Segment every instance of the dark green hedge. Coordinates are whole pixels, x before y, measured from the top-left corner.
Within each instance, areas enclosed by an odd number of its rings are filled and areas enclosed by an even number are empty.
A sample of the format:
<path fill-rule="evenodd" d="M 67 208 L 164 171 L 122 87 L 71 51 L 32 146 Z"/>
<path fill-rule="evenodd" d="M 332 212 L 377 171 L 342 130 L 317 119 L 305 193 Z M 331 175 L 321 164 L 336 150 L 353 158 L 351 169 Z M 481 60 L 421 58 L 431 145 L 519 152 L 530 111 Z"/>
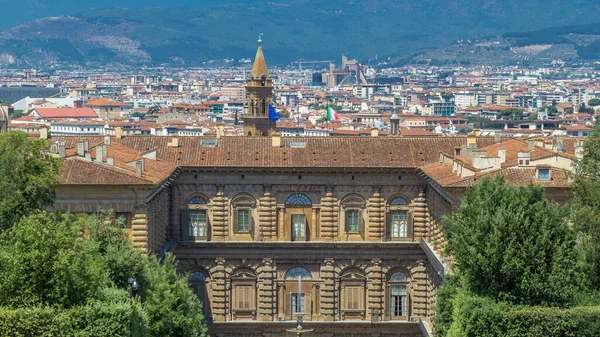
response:
<path fill-rule="evenodd" d="M 454 304 L 453 322 L 447 337 L 596 337 L 600 336 L 600 307 L 578 307 L 570 309 L 543 307 L 517 306 L 505 303 L 496 303 L 492 300 L 483 298 L 461 295 L 457 295 Z"/>
<path fill-rule="evenodd" d="M 15 309 L 0 308 L 0 337 L 54 337 L 58 336 L 65 337 L 103 337 L 130 336 L 133 313 L 131 305 L 124 303 L 115 303 L 97 302 L 84 306 L 65 310 L 61 310 L 45 307 L 38 307 Z"/>

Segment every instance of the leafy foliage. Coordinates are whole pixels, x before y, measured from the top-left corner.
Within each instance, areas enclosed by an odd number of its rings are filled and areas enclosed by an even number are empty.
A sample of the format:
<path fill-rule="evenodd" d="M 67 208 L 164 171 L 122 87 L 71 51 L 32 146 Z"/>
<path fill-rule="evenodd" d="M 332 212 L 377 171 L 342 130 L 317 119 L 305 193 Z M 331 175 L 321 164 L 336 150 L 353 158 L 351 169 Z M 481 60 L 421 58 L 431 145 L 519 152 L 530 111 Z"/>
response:
<path fill-rule="evenodd" d="M 466 193 L 457 213 L 444 219 L 442 226 L 443 233 L 448 240 L 449 253 L 454 256 L 457 273 L 463 280 L 466 288 L 478 295 L 518 304 L 534 305 L 565 306 L 569 304 L 577 290 L 575 270 L 574 235 L 567 224 L 565 209 L 546 200 L 541 186 L 523 186 L 515 187 L 506 184 L 501 176 L 494 179 L 485 179 Z"/>
<path fill-rule="evenodd" d="M 574 195 L 572 209 L 572 220 L 579 235 L 579 241 L 578 250 L 580 254 L 580 266 L 584 273 L 587 286 L 592 290 L 600 290 L 600 126 L 596 126 L 592 133 L 587 139 L 583 145 L 583 150 L 584 154 L 582 159 L 576 162 L 574 172 L 575 172 L 572 186 Z"/>
<path fill-rule="evenodd" d="M 57 177 L 61 164 L 60 160 L 51 156 L 47 151 L 49 145 L 46 141 L 29 139 L 28 135 L 22 132 L 9 132 L 0 136 L 0 186 L 0 231 L 9 228 L 18 222 L 20 218 L 29 214 L 36 209 L 42 209 L 53 202 L 55 196 L 52 187 L 58 183 Z"/>
<path fill-rule="evenodd" d="M 523 116 L 523 110 L 515 108 L 509 108 L 499 112 L 497 116 L 499 119 L 510 120 L 521 120 Z"/>
<path fill-rule="evenodd" d="M 588 100 L 588 105 L 593 107 L 598 106 L 600 105 L 600 99 L 596 98 L 595 98 Z"/>
<path fill-rule="evenodd" d="M 472 296 L 462 293 L 455 297 L 455 305 L 454 320 L 447 336 L 452 337 L 516 337 L 563 336 L 591 337 L 600 335 L 600 307 L 581 307 L 568 309 L 522 306 L 517 306 L 506 303 L 497 303 L 490 299 Z"/>
<path fill-rule="evenodd" d="M 0 242 L 0 305 L 10 312 L 25 313 L 31 327 L 47 325 L 52 328 L 61 323 L 53 320 L 46 323 L 44 313 L 53 309 L 57 315 L 64 315 L 67 322 L 73 321 L 72 326 L 66 328 L 66 334 L 71 331 L 78 336 L 111 336 L 110 331 L 120 336 L 121 318 L 116 320 L 105 310 L 104 306 L 126 306 L 131 313 L 125 315 L 128 322 L 125 326 L 133 325 L 140 336 L 156 337 L 161 336 L 204 336 L 207 330 L 201 323 L 203 319 L 200 303 L 187 285 L 187 280 L 177 275 L 175 259 L 170 254 L 162 265 L 155 257 L 147 257 L 134 249 L 123 231 L 106 222 L 107 213 L 94 217 L 37 211 L 32 215 L 22 218 L 18 224 L 3 233 Z M 139 285 L 133 304 L 127 292 L 129 287 L 127 280 L 130 276 L 137 278 Z M 5 335 L 11 329 L 8 325 L 5 330 L 0 330 L 0 335 Z M 9 324 L 21 324 L 18 319 Z M 27 308 L 40 308 L 29 312 Z M 99 324 L 96 331 L 94 320 Z"/>

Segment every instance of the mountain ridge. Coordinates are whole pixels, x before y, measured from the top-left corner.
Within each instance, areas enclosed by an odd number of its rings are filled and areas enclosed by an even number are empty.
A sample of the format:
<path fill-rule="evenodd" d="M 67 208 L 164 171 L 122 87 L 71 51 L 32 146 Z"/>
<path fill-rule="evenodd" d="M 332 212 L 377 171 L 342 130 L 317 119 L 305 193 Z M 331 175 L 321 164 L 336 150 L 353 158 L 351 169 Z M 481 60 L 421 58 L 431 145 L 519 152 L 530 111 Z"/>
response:
<path fill-rule="evenodd" d="M 575 0 L 559 9 L 548 10 L 550 1 L 534 0 L 508 0 L 499 5 L 495 0 L 458 0 L 451 2 L 440 0 L 419 1 L 409 0 L 388 1 L 374 0 L 368 2 L 348 0 L 332 0 L 325 2 L 310 0 L 289 0 L 289 1 L 213 5 L 199 8 L 167 7 L 102 9 L 73 15 L 40 19 L 0 32 L 0 66 L 33 66 L 66 63 L 94 66 L 110 64 L 131 65 L 152 65 L 165 64 L 195 66 L 212 59 L 238 59 L 251 57 L 255 49 L 258 33 L 265 33 L 265 53 L 269 62 L 284 63 L 300 58 L 313 59 L 336 59 L 343 53 L 351 57 L 365 60 L 377 56 L 406 56 L 426 48 L 437 48 L 465 38 L 479 38 L 513 31 L 549 28 L 548 21 L 559 24 L 575 20 L 584 23 L 597 22 L 594 13 L 600 12 L 600 4 L 593 0 Z M 540 10 L 538 21 L 529 20 L 527 14 L 520 13 L 521 6 Z"/>

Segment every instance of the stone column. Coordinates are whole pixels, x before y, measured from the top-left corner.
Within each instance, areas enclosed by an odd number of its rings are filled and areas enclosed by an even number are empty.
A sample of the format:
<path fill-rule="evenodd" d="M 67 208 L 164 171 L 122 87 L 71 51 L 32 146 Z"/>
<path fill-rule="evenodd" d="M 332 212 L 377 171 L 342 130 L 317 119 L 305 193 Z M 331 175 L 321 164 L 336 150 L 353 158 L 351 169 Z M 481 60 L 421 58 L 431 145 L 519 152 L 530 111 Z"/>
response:
<path fill-rule="evenodd" d="M 278 282 L 277 285 L 277 302 L 276 300 L 277 306 L 276 310 L 277 312 L 277 320 L 281 320 L 285 319 L 284 297 L 285 286 L 285 282 Z"/>
<path fill-rule="evenodd" d="M 414 201 L 413 218 L 413 233 L 414 241 L 418 242 L 422 239 L 426 239 L 427 233 L 427 217 L 426 200 L 424 191 L 421 191 L 418 196 Z"/>
<path fill-rule="evenodd" d="M 317 218 L 318 208 L 313 206 L 312 208 L 311 229 L 311 235 L 310 240 L 312 241 L 314 241 L 318 240 L 319 236 L 319 234 L 317 230 Z"/>
<path fill-rule="evenodd" d="M 366 321 L 382 321 L 384 314 L 384 295 L 385 293 L 383 285 L 383 279 L 384 277 L 381 266 L 381 259 L 377 258 L 371 260 L 371 266 L 367 268 L 366 273 L 367 271 L 367 312 Z M 373 313 L 377 313 L 375 317 L 372 317 Z"/>
<path fill-rule="evenodd" d="M 133 246 L 138 249 L 145 254 L 148 253 L 148 222 L 146 213 L 135 213 L 132 220 L 132 230 Z"/>
<path fill-rule="evenodd" d="M 335 321 L 335 282 L 334 259 L 328 258 L 321 264 L 321 272 L 320 270 L 321 278 L 325 281 L 321 290 L 321 312 L 324 318 L 324 321 L 329 322 Z"/>
<path fill-rule="evenodd" d="M 278 227 L 279 227 L 277 235 L 277 241 L 286 241 L 285 220 L 285 209 L 284 207 L 280 207 L 278 211 Z"/>
<path fill-rule="evenodd" d="M 367 205 L 369 220 L 368 231 L 367 236 L 369 241 L 380 241 L 384 238 L 385 234 L 385 222 L 386 218 L 385 211 L 385 204 L 384 200 L 381 196 L 381 186 L 373 186 L 373 193 L 372 197 L 368 201 L 368 205 Z"/>
<path fill-rule="evenodd" d="M 212 203 L 212 236 L 211 240 L 216 241 L 224 241 L 228 234 L 229 213 L 228 200 L 224 195 L 224 187 L 220 184 L 217 188 L 217 195 L 213 198 Z"/>
<path fill-rule="evenodd" d="M 261 265 L 257 268 L 257 272 L 259 281 L 258 288 L 258 321 L 276 321 L 276 312 L 277 304 L 276 299 L 275 276 L 275 271 L 273 267 L 273 259 L 269 258 L 264 258 Z"/>
<path fill-rule="evenodd" d="M 211 292 L 213 301 L 212 304 L 212 308 L 213 320 L 216 322 L 222 322 L 226 321 L 227 314 L 226 310 L 227 296 L 227 277 L 225 269 L 225 258 L 215 258 L 216 265 L 211 270 Z"/>
<path fill-rule="evenodd" d="M 324 196 L 321 200 L 321 211 L 320 236 L 323 241 L 332 241 L 337 236 L 338 228 L 338 225 L 337 198 L 333 198 L 333 186 L 329 184 L 326 188 L 326 192 Z"/>

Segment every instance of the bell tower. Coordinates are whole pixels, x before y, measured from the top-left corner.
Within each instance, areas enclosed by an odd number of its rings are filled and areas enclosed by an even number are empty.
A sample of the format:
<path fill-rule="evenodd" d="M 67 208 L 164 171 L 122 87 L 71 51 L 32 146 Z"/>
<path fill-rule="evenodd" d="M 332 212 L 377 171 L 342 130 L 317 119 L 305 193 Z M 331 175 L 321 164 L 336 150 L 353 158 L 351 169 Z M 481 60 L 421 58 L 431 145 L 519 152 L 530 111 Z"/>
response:
<path fill-rule="evenodd" d="M 259 35 L 258 46 L 251 73 L 247 80 L 246 90 L 247 96 L 247 113 L 243 116 L 244 128 L 244 136 L 269 136 L 276 132 L 276 122 L 269 119 L 269 106 L 272 101 L 272 96 L 273 90 L 272 79 L 269 75 L 262 48 L 262 34 Z"/>

